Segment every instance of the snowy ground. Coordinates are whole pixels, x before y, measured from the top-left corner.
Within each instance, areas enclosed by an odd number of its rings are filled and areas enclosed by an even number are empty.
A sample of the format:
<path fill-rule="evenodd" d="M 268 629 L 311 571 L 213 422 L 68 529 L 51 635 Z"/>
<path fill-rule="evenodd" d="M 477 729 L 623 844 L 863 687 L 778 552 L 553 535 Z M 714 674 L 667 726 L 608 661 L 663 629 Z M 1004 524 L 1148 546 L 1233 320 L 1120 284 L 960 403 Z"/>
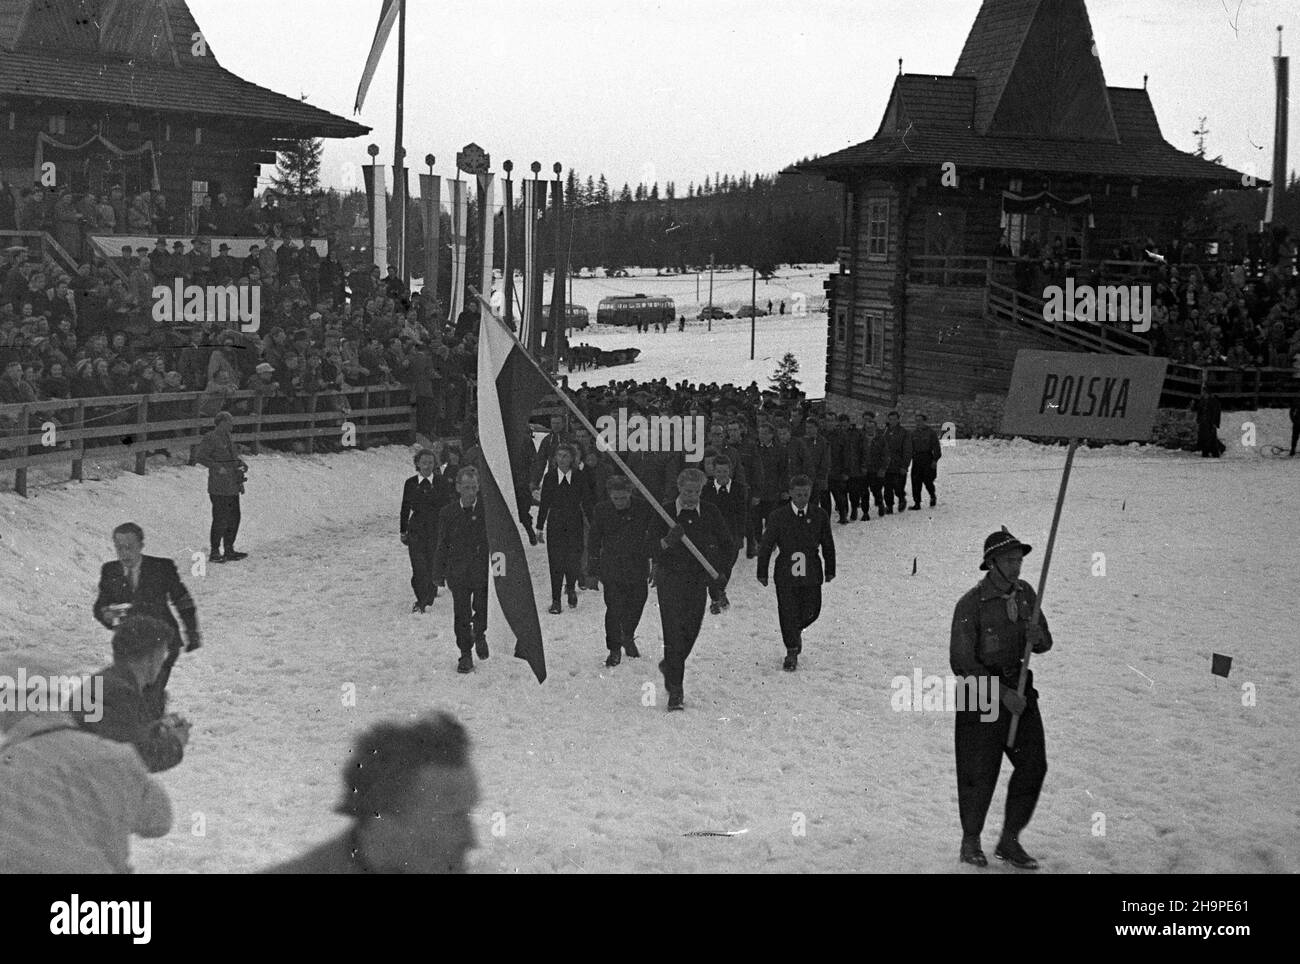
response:
<path fill-rule="evenodd" d="M 974 583 L 983 536 L 1003 524 L 1035 546 L 1024 575 L 1036 582 L 1065 450 L 1004 441 L 960 441 L 940 462 L 938 509 L 835 528 L 841 563 L 796 675 L 782 674 L 773 595 L 754 582 L 752 562 L 739 562 L 729 614 L 707 620 L 686 675 L 687 712 L 667 715 L 655 665 L 661 648 L 653 595 L 639 634 L 645 658 L 605 670 L 599 594 L 583 593 L 577 611 L 542 617 L 551 678 L 541 687 L 510 653 L 499 621 L 488 628 L 494 656 L 469 677 L 455 674 L 449 598 L 440 598 L 428 616 L 410 615 L 407 554 L 397 541 L 397 498 L 411 462 L 404 447 L 324 457 L 255 456 L 244 506 L 246 561 L 186 577 L 198 603 L 207 645 L 178 662 L 171 699 L 196 725 L 184 764 L 163 775 L 179 818 L 168 838 L 134 843 L 139 871 L 248 871 L 295 854 L 341 829 L 333 809 L 347 747 L 365 725 L 441 707 L 458 715 L 471 731 L 483 793 L 476 867 L 484 871 L 956 871 L 958 838 L 950 714 L 893 712 L 890 682 L 897 675 L 945 673 L 952 605 Z M 1235 445 L 1221 462 L 1140 446 L 1079 451 L 1045 600 L 1057 647 L 1035 662 L 1051 763 L 1039 810 L 1023 840 L 1049 872 L 1300 872 L 1300 825 L 1295 573 L 1300 570 L 1300 460 L 1270 459 Z M 146 527 L 146 551 L 188 562 L 205 540 L 208 508 L 202 470 L 172 466 L 97 482 L 37 486 L 28 500 L 0 492 L 0 649 L 37 648 L 89 669 L 106 660 L 107 635 L 89 615 L 99 563 L 111 557 L 110 527 L 131 518 Z M 1284 412 L 1255 413 L 1262 445 L 1284 442 Z M 1209 674 L 1212 651 L 1235 657 L 1229 680 Z M 985 834 L 989 846 L 1000 823 L 1006 767 Z M 546 586 L 545 547 L 530 550 L 535 586 Z M 746 832 L 730 838 L 682 836 L 700 830 Z M 1257 705 L 1242 706 L 1244 683 L 1257 687 Z M 1106 576 L 1092 575 L 1095 552 L 1105 553 Z M 1093 835 L 1096 813 L 1105 814 L 1105 836 Z M 356 707 L 340 698 L 355 683 Z"/>
<path fill-rule="evenodd" d="M 834 265 L 783 266 L 770 282 L 757 281 L 757 304 L 763 310 L 771 299 L 774 315 L 756 319 L 754 361 L 750 361 L 751 320 L 747 319 L 715 319 L 711 326 L 695 319 L 708 300 L 708 272 L 703 273 L 697 295 L 695 274 L 656 277 L 653 272 L 635 268 L 633 278 L 574 278 L 573 302 L 587 307 L 594 323 L 599 301 L 606 296 L 640 293 L 675 298 L 677 314 L 687 317 L 686 332 L 678 332 L 675 323 L 667 333 L 637 333 L 634 327 L 594 325 L 571 333 L 572 344 L 586 344 L 607 350 L 635 347 L 643 352 L 634 364 L 569 373 L 569 384 L 576 386 L 631 379 L 666 378 L 672 383 L 685 379 L 695 382 L 729 381 L 743 386 L 754 380 L 765 389 L 778 362 L 787 351 L 794 353 L 800 365 L 798 378 L 810 398 L 824 397 L 827 321 L 824 282 Z M 713 304 L 734 314 L 740 306 L 751 304 L 751 273 L 746 271 L 715 271 Z M 783 299 L 788 312 L 784 316 L 774 313 Z"/>

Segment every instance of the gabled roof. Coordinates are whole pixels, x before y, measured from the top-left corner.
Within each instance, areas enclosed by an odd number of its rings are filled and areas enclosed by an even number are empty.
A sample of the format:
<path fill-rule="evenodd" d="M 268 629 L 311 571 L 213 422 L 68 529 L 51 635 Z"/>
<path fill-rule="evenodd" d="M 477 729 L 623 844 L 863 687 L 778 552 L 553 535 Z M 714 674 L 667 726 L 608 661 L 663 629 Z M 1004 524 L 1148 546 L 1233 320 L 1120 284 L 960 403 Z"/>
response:
<path fill-rule="evenodd" d="M 200 56 L 193 53 L 193 37 L 201 31 L 184 0 L 0 0 L 0 96 L 8 95 L 189 113 L 272 123 L 283 137 L 354 137 L 367 133 L 369 128 L 246 81 L 221 67 L 209 45 Z"/>
<path fill-rule="evenodd" d="M 1107 87 L 1093 41 L 1084 0 L 985 0 L 952 77 L 908 74 L 897 77 L 876 138 L 798 166 L 803 171 L 842 180 L 871 167 L 918 167 L 954 162 L 961 168 L 1036 171 L 1195 181 L 1218 187 L 1241 187 L 1241 173 L 1176 149 L 1164 140 L 1147 91 Z"/>

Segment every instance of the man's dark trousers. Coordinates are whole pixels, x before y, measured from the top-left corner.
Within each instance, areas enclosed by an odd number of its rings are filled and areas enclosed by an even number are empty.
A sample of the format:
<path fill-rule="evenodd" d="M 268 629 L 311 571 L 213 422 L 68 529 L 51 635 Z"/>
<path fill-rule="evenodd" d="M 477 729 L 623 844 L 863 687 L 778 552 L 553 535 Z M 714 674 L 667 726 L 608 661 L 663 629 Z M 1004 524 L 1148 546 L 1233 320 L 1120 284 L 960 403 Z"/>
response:
<path fill-rule="evenodd" d="M 848 482 L 848 492 L 851 515 L 860 513 L 863 519 L 869 518 L 870 502 L 870 494 L 868 486 L 868 478 L 864 476 L 852 476 Z"/>
<path fill-rule="evenodd" d="M 235 542 L 241 520 L 240 499 L 239 495 L 221 495 L 209 494 L 212 505 L 212 521 L 210 529 L 210 546 L 213 554 L 220 554 L 224 542 L 224 551 L 228 553 L 234 550 Z"/>
<path fill-rule="evenodd" d="M 997 702 L 998 715 L 996 720 L 981 723 L 979 710 L 965 710 L 956 712 L 955 743 L 960 817 L 964 835 L 977 835 L 982 831 L 988 809 L 994 794 L 1004 751 L 1015 768 L 1008 786 L 1005 817 L 1002 834 L 1004 838 L 1014 837 L 1026 826 L 1033 814 L 1046 774 L 1045 737 L 1036 697 L 1031 688 L 1027 690 L 1028 702 L 1018 724 L 1015 749 L 1006 749 L 1006 742 L 1013 714 L 1004 706 Z"/>
<path fill-rule="evenodd" d="M 725 562 L 724 566 L 719 568 L 718 589 L 709 588 L 708 594 L 711 601 L 719 601 L 729 582 L 730 578 L 739 555 L 742 540 L 738 538 L 735 542 L 735 552 L 731 558 Z"/>
<path fill-rule="evenodd" d="M 657 577 L 658 600 L 664 641 L 664 679 L 670 695 L 682 692 L 685 662 L 693 648 L 703 622 L 708 592 L 708 581 L 701 570 L 699 576 L 661 570 Z"/>
<path fill-rule="evenodd" d="M 471 652 L 476 637 L 485 634 L 486 628 L 487 587 L 486 583 L 475 586 L 458 584 L 449 585 L 453 598 L 453 608 L 454 628 L 457 646 L 463 655 Z"/>
<path fill-rule="evenodd" d="M 935 483 L 937 468 L 934 462 L 922 462 L 914 460 L 911 466 L 911 482 L 913 505 L 921 505 L 921 494 L 923 485 L 932 500 L 936 500 Z"/>
<path fill-rule="evenodd" d="M 884 503 L 886 507 L 892 507 L 896 501 L 899 510 L 906 508 L 906 471 L 887 471 L 884 476 Z"/>
<path fill-rule="evenodd" d="M 645 579 L 626 582 L 603 582 L 604 600 L 606 605 L 605 626 L 607 648 L 612 652 L 616 652 L 633 640 L 648 597 L 648 586 Z"/>
<path fill-rule="evenodd" d="M 778 583 L 776 588 L 779 620 L 784 645 L 789 653 L 797 654 L 801 653 L 801 632 L 815 622 L 820 614 L 822 603 L 822 585 L 782 585 Z"/>
<path fill-rule="evenodd" d="M 437 531 L 435 526 L 430 532 L 412 530 L 408 531 L 408 552 L 412 568 L 411 585 L 418 604 L 424 606 L 430 605 L 436 599 L 437 589 L 433 576 L 433 563 L 437 542 Z"/>
<path fill-rule="evenodd" d="M 581 564 L 584 548 L 581 528 L 575 533 L 551 527 L 547 534 L 547 547 L 552 601 L 560 600 L 562 591 L 576 592 L 582 569 Z"/>
<path fill-rule="evenodd" d="M 868 475 L 866 479 L 870 500 L 874 502 L 878 515 L 882 513 L 884 508 L 884 478 L 883 473 L 876 472 Z"/>

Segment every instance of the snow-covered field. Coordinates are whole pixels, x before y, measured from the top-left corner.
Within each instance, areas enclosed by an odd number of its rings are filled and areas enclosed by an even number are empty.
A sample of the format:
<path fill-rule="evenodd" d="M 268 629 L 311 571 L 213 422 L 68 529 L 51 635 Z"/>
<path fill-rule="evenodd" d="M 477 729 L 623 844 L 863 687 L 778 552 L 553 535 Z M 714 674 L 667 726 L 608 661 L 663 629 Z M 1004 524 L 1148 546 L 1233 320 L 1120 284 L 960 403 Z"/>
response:
<path fill-rule="evenodd" d="M 475 865 L 482 871 L 956 871 L 959 836 L 949 713 L 892 711 L 892 678 L 947 671 L 949 623 L 958 595 L 975 583 L 983 536 L 1003 524 L 1035 546 L 1024 575 L 1036 582 L 1065 450 L 1004 441 L 960 441 L 940 462 L 938 509 L 835 527 L 841 565 L 795 675 L 782 673 L 774 594 L 756 585 L 751 561 L 738 563 L 730 613 L 709 617 L 686 672 L 687 712 L 667 715 L 658 675 L 659 621 L 652 595 L 639 635 L 645 657 L 605 670 L 599 594 L 583 592 L 577 611 L 542 618 L 551 678 L 539 686 L 505 640 L 500 620 L 488 627 L 494 655 L 469 677 L 455 674 L 449 597 L 424 616 L 410 615 L 407 556 L 396 535 L 399 488 L 411 465 L 404 447 L 321 457 L 254 456 L 240 541 L 250 558 L 186 578 L 197 600 L 207 645 L 178 662 L 171 699 L 196 724 L 184 764 L 162 775 L 178 814 L 170 836 L 133 845 L 138 871 L 248 871 L 287 857 L 341 829 L 332 814 L 348 745 L 367 724 L 442 707 L 469 727 L 483 791 Z M 1048 740 L 1049 772 L 1038 812 L 1022 840 L 1049 872 L 1300 871 L 1296 573 L 1300 571 L 1300 460 L 1269 459 L 1235 445 L 1221 462 L 1140 446 L 1079 451 L 1044 602 L 1057 646 L 1034 662 Z M 202 470 L 170 466 L 95 482 L 37 486 L 28 500 L 0 492 L 0 647 L 55 652 L 71 666 L 92 668 L 106 660 L 108 637 L 89 614 L 99 564 L 112 556 L 109 529 L 130 518 L 146 527 L 146 551 L 188 562 L 205 541 L 208 511 Z M 1261 445 L 1284 442 L 1284 412 L 1255 413 Z M 546 590 L 545 547 L 529 550 L 535 586 Z M 1006 767 L 985 833 L 989 847 L 1000 824 Z M 1210 675 L 1212 651 L 1235 658 L 1228 680 Z M 684 837 L 699 830 L 744 832 L 731 837 Z M 1257 704 L 1243 707 L 1243 685 L 1257 689 Z M 343 705 L 346 685 L 356 685 L 356 707 Z M 1093 575 L 1096 553 L 1105 553 L 1105 576 Z"/>
<path fill-rule="evenodd" d="M 631 278 L 573 278 L 573 302 L 587 308 L 594 323 L 599 302 L 604 296 L 640 294 L 674 297 L 677 313 L 687 318 L 686 332 L 678 332 L 675 324 L 665 333 L 637 333 L 634 327 L 598 326 L 572 331 L 571 342 L 609 350 L 634 347 L 642 350 L 634 364 L 570 373 L 569 382 L 574 386 L 632 379 L 667 378 L 670 384 L 684 379 L 694 382 L 731 382 L 745 386 L 754 380 L 765 389 L 780 358 L 790 350 L 800 363 L 799 380 L 810 399 L 824 396 L 827 319 L 823 284 L 833 265 L 783 266 L 770 282 L 757 281 L 757 305 L 764 310 L 771 299 L 774 315 L 756 319 L 754 360 L 750 362 L 751 323 L 749 319 L 714 319 L 711 327 L 695 318 L 708 302 L 708 272 L 701 275 L 698 297 L 695 274 L 656 277 L 653 271 L 635 269 Z M 746 271 L 715 271 L 713 304 L 734 314 L 739 307 L 751 304 L 751 273 Z M 783 316 L 775 313 L 784 299 L 788 313 Z"/>

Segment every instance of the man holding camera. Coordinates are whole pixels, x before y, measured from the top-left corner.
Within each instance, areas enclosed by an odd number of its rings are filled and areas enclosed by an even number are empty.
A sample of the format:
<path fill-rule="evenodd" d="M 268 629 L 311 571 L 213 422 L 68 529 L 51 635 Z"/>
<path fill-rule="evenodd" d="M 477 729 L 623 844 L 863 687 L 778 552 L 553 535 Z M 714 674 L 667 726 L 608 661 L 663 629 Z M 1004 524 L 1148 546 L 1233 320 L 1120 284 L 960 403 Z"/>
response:
<path fill-rule="evenodd" d="M 164 714 L 147 694 L 163 672 L 176 636 L 175 628 L 160 620 L 146 615 L 131 615 L 124 619 L 113 632 L 113 663 L 97 674 L 93 691 L 102 694 L 99 705 L 82 713 L 79 723 L 82 728 L 102 738 L 134 746 L 150 773 L 171 769 L 181 761 L 190 733 L 190 724 L 177 714 Z"/>
<path fill-rule="evenodd" d="M 234 546 L 241 520 L 240 497 L 243 492 L 248 465 L 239 457 L 238 446 L 232 439 L 233 416 L 227 410 L 216 414 L 214 427 L 195 449 L 195 462 L 209 469 L 208 491 L 212 505 L 212 521 L 210 529 L 210 562 L 222 563 L 246 558 L 247 553 L 235 551 Z"/>

